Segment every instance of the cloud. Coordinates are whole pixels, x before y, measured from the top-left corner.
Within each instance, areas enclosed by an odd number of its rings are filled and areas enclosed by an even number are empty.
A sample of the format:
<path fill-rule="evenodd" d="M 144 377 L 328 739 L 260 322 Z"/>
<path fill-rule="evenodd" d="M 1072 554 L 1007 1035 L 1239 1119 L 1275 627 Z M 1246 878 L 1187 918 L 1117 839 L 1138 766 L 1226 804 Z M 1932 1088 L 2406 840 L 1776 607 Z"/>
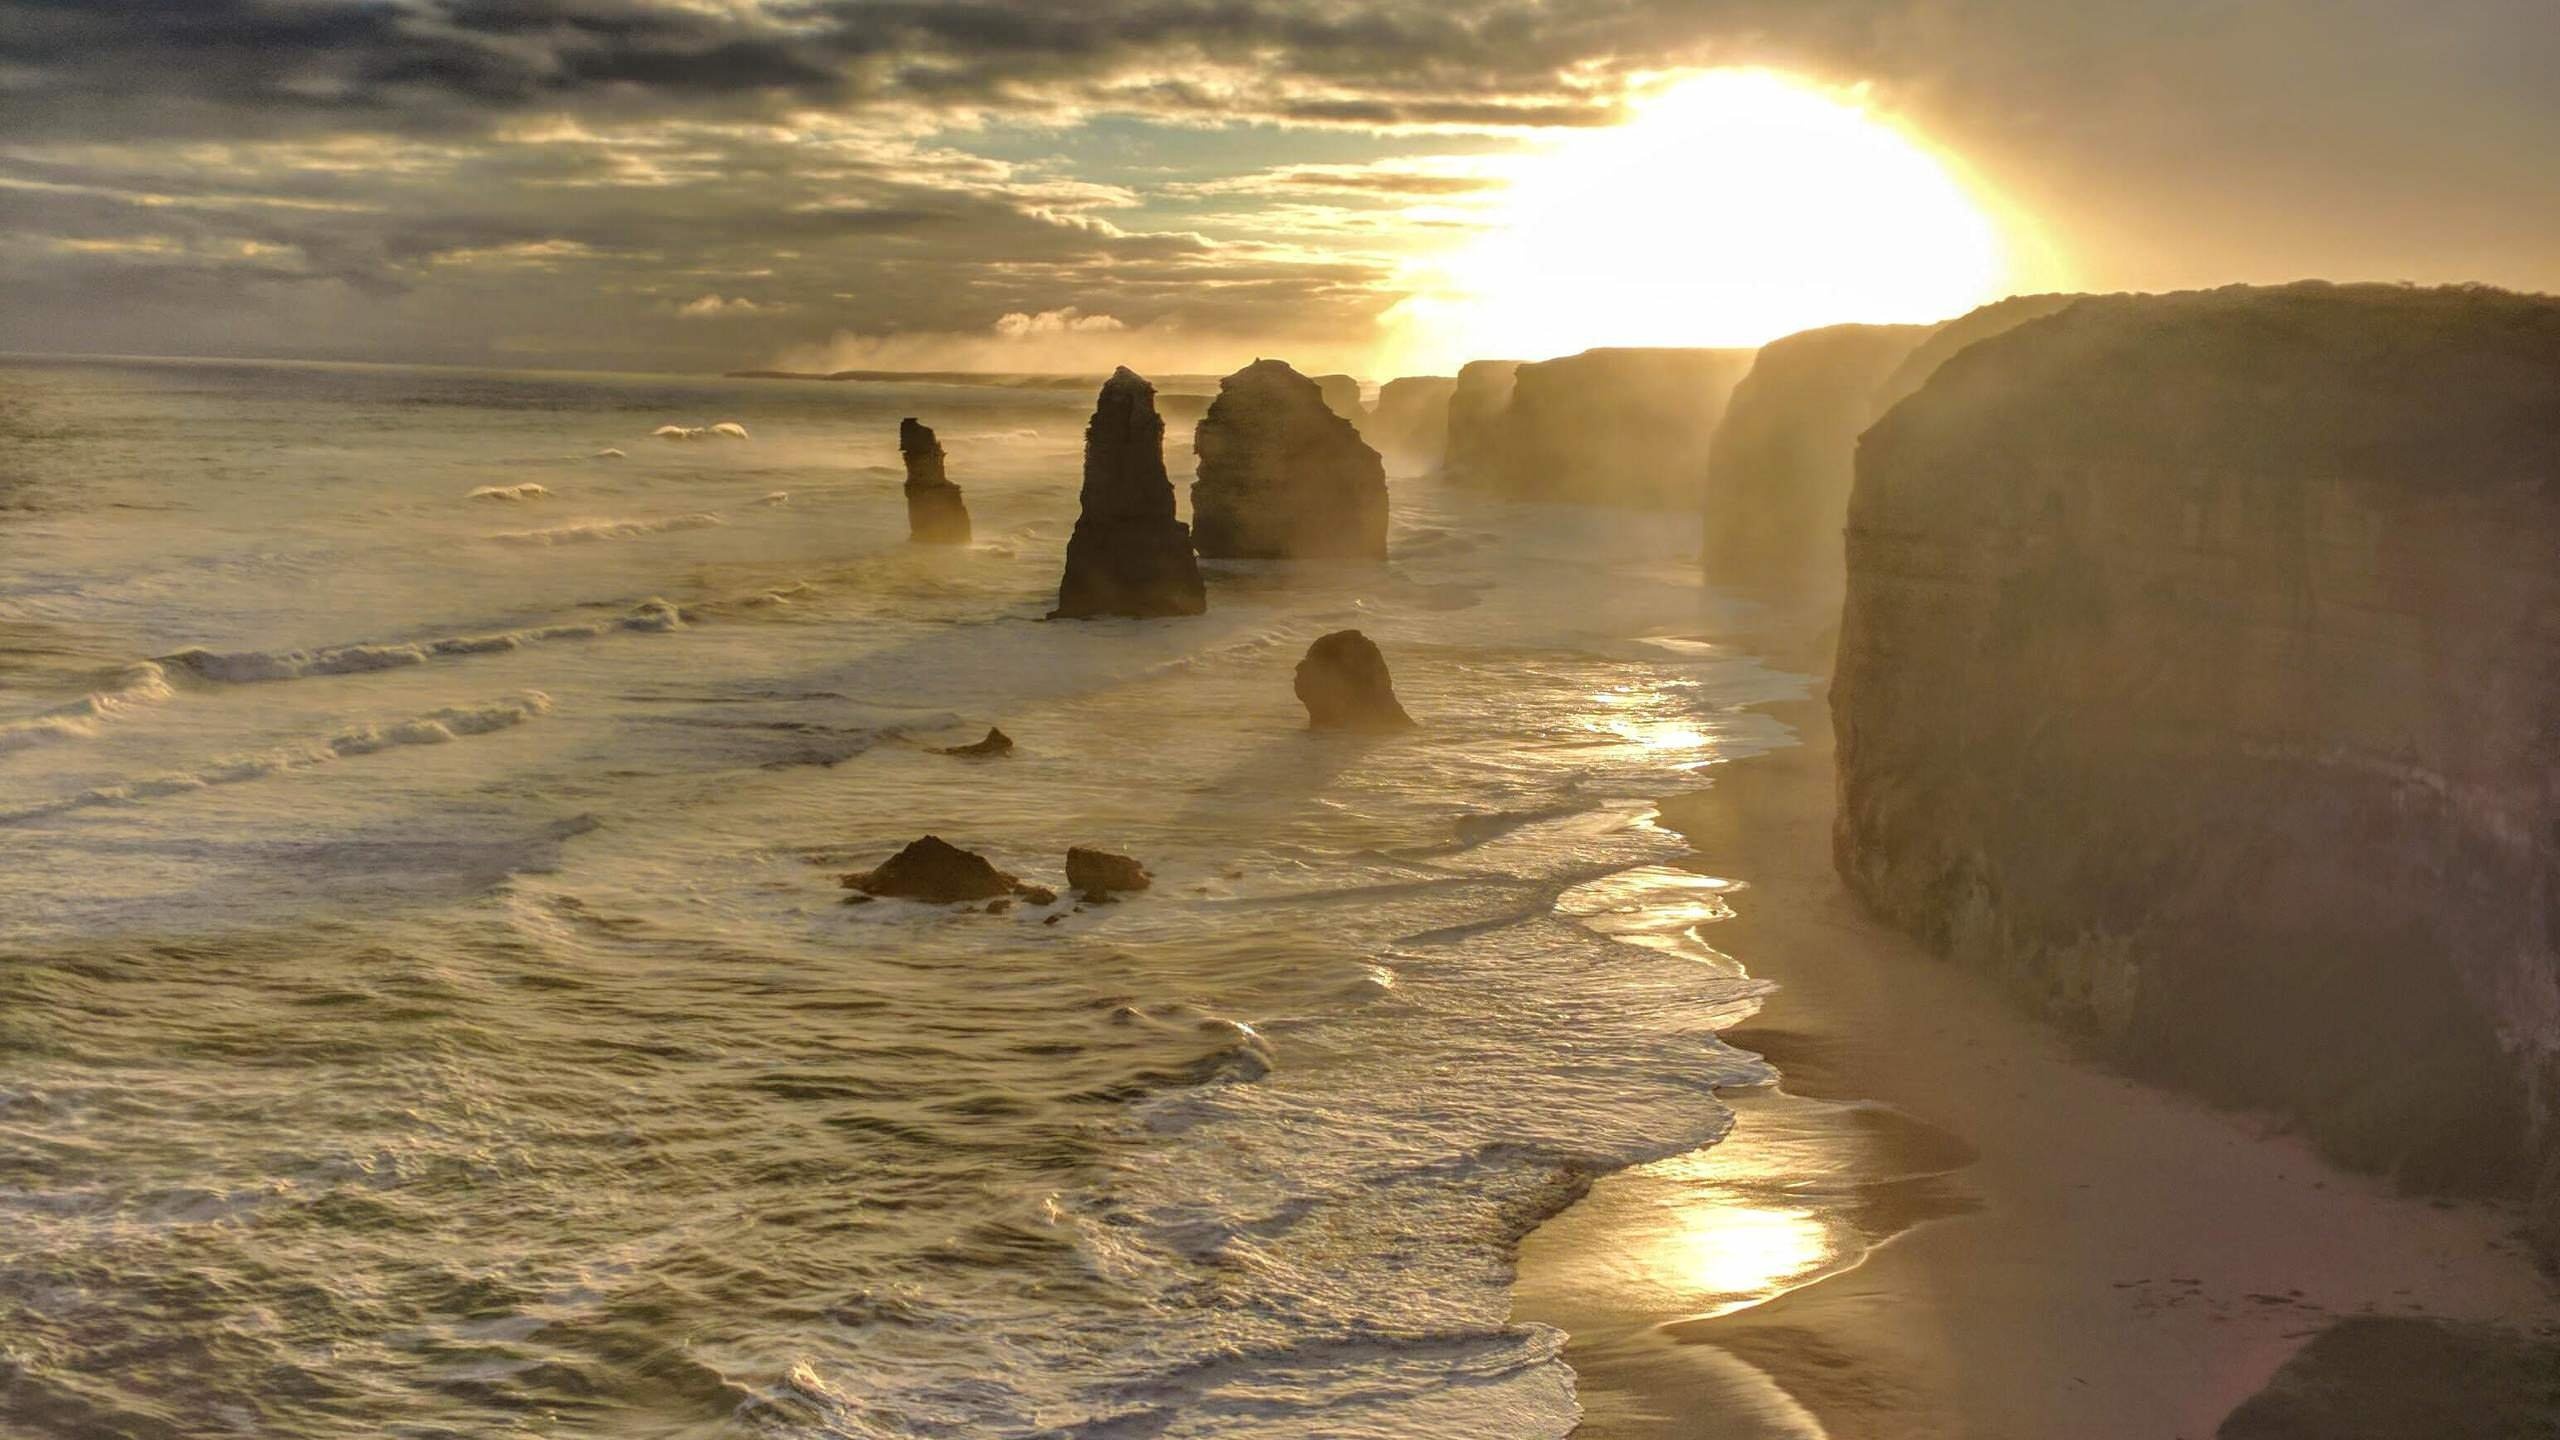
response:
<path fill-rule="evenodd" d="M 722 368 L 838 344 L 1006 359 L 1003 343 L 1214 351 L 1267 334 L 1296 347 L 1366 343 L 1415 256 L 1469 235 L 1503 187 L 1502 158 L 1548 134 L 1615 121 L 1637 94 L 1697 66 L 1766 64 L 1852 85 L 2046 222 L 2091 285 L 2160 285 L 2317 273 L 2560 285 L 2560 197 L 2541 172 L 2560 143 L 2560 7 L 2543 0 L 2439 0 L 2415 28 L 2398 0 L 2090 0 L 1366 0 L 132 0 L 0 0 L 0 348 L 278 350 L 471 361 L 535 335 L 566 363 Z M 995 332 L 1007 315 L 1113 317 L 1124 330 Z"/>

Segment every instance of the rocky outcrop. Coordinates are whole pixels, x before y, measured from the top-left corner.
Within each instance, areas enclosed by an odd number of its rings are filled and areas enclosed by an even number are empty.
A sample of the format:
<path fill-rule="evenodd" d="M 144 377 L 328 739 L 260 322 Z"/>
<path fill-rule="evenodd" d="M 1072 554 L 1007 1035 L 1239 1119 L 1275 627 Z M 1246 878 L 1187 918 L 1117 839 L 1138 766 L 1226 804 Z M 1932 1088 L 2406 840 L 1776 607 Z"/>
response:
<path fill-rule="evenodd" d="M 1709 445 L 1733 390 L 1751 365 L 1754 351 L 1703 349 L 1600 349 L 1519 367 L 1487 452 L 1467 466 L 1463 477 L 1519 498 L 1695 511 L 1701 504 Z"/>
<path fill-rule="evenodd" d="M 1451 401 L 1458 385 L 1455 377 L 1398 377 L 1382 386 L 1377 403 L 1362 428 L 1362 434 L 1395 473 L 1427 473 L 1441 465 L 1447 442 Z"/>
<path fill-rule="evenodd" d="M 1147 617 L 1200 614 L 1206 610 L 1205 591 L 1187 527 L 1175 518 L 1175 496 L 1163 462 L 1163 421 L 1155 412 L 1151 384 L 1123 366 L 1102 386 L 1086 437 L 1079 517 L 1069 540 L 1058 605 L 1050 618 Z"/>
<path fill-rule="evenodd" d="M 1841 775 L 1835 858 L 1845 879 L 1882 916 L 1996 976 L 2133 1067 L 2236 1102 L 2291 1112 L 2333 1156 L 2433 1187 L 2523 1186 L 2560 1115 L 2560 399 L 2560 301 L 2490 291 L 2308 286 L 2087 300 L 1964 349 L 1864 436 L 1846 530 L 1847 596 L 1832 701 Z M 2540 1206 L 2560 1216 L 2560 1154 L 2551 1155 Z"/>
<path fill-rule="evenodd" d="M 1151 888 L 1152 876 L 1137 860 L 1125 855 L 1083 847 L 1071 847 L 1067 853 L 1065 871 L 1069 887 L 1089 900 L 1106 900 L 1118 893 L 1131 893 Z"/>
<path fill-rule="evenodd" d="M 1366 416 L 1366 409 L 1362 402 L 1360 382 L 1354 377 L 1346 374 L 1329 374 L 1313 378 L 1326 408 L 1356 426 Z"/>
<path fill-rule="evenodd" d="M 990 758 L 1009 754 L 1015 747 L 1015 742 L 998 727 L 991 727 L 981 740 L 962 745 L 939 748 L 936 753 L 963 758 Z"/>
<path fill-rule="evenodd" d="M 1415 723 L 1396 698 L 1390 673 L 1379 647 L 1356 629 L 1326 634 L 1314 642 L 1295 670 L 1294 692 L 1308 711 L 1310 728 L 1382 731 L 1412 728 Z"/>
<path fill-rule="evenodd" d="M 1387 495 L 1382 462 L 1349 421 L 1328 409 L 1315 384 L 1281 361 L 1264 359 L 1229 375 L 1194 436 L 1198 477 L 1191 490 L 1194 542 L 1199 555 L 1210 558 L 1385 558 Z"/>
<path fill-rule="evenodd" d="M 1464 363 L 1455 380 L 1448 403 L 1441 470 L 1452 478 L 1473 483 L 1491 484 L 1500 468 L 1503 420 L 1508 411 L 1521 361 L 1513 360 L 1483 360 Z"/>
<path fill-rule="evenodd" d="M 1788 336 L 1764 346 L 1733 395 L 1709 446 L 1703 518 L 1704 560 L 1710 581 L 1835 603 L 1841 584 L 1841 542 L 1858 436 L 1879 415 L 1878 392 L 1887 377 L 1930 333 L 1930 327 L 1843 325 Z"/>
<path fill-rule="evenodd" d="M 1022 882 L 1014 875 L 1000 870 L 979 854 L 958 848 L 929 833 L 906 846 L 877 868 L 842 876 L 842 884 L 867 896 L 905 898 L 935 903 L 977 902 L 1004 897 L 1021 897 L 1045 904 L 1055 899 L 1054 893 Z"/>
<path fill-rule="evenodd" d="M 911 540 L 922 543 L 968 544 L 973 535 L 961 488 L 945 475 L 945 453 L 932 430 L 911 417 L 900 421 L 899 446 L 905 466 L 904 492 L 909 514 Z"/>

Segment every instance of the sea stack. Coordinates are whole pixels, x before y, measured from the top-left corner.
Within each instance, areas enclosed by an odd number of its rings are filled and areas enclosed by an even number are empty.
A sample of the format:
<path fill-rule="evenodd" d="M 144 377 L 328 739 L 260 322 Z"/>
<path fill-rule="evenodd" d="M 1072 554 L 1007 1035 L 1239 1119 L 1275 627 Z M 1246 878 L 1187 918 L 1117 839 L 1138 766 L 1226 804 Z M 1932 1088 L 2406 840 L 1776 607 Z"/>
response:
<path fill-rule="evenodd" d="M 2521 1191 L 2539 1171 L 2538 1235 L 2560 1250 L 2560 659 L 2560 300 L 2494 290 L 2311 285 L 2084 299 L 1957 352 L 1863 436 L 1847 519 L 1845 608 L 1831 699 L 1839 765 L 1838 869 L 1876 913 L 2007 985 L 2129 1067 L 2246 1106 L 2290 1113 L 2333 1157 L 2426 1187 Z"/>
<path fill-rule="evenodd" d="M 1502 422 L 1510 404 L 1521 360 L 1480 360 L 1464 363 L 1455 379 L 1447 403 L 1441 470 L 1452 478 L 1490 483 L 1500 464 Z"/>
<path fill-rule="evenodd" d="M 1327 633 L 1314 642 L 1295 670 L 1294 692 L 1308 710 L 1310 728 L 1388 731 L 1413 728 L 1415 723 L 1396 698 L 1388 668 L 1379 647 L 1357 629 Z"/>
<path fill-rule="evenodd" d="M 1407 473 L 1426 472 L 1438 468 L 1446 448 L 1451 400 L 1457 383 L 1454 377 L 1421 376 L 1396 378 L 1384 384 L 1362 433 L 1387 462 Z"/>
<path fill-rule="evenodd" d="M 971 525 L 961 489 L 945 475 L 945 453 L 931 428 L 910 417 L 900 421 L 899 446 L 906 470 L 904 489 L 910 521 L 911 540 L 922 543 L 967 544 L 971 539 Z"/>
<path fill-rule="evenodd" d="M 1387 495 L 1383 463 L 1350 422 L 1328 407 L 1317 385 L 1280 360 L 1258 360 L 1227 378 L 1194 435 L 1198 478 L 1191 490 L 1195 546 L 1202 557 L 1272 559 L 1335 558 L 1383 559 L 1386 555 Z"/>
<path fill-rule="evenodd" d="M 1325 405 L 1336 414 L 1355 425 L 1365 417 L 1359 381 L 1355 377 L 1345 374 L 1329 374 L 1313 378 Z"/>
<path fill-rule="evenodd" d="M 1201 614 L 1207 599 L 1187 527 L 1176 518 L 1174 492 L 1163 462 L 1163 421 L 1155 411 L 1153 385 L 1123 366 L 1102 387 L 1087 431 L 1079 516 L 1069 541 L 1058 606 L 1049 618 L 1150 617 Z"/>

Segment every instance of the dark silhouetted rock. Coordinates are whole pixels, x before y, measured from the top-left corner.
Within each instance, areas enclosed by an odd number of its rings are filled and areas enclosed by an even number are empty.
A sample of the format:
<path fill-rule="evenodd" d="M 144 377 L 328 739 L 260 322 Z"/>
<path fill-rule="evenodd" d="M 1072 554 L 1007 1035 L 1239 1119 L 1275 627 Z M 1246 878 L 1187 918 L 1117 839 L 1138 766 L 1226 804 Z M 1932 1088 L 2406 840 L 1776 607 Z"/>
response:
<path fill-rule="evenodd" d="M 1522 362 L 1514 360 L 1478 360 L 1462 365 L 1449 397 L 1441 469 L 1453 479 L 1491 485 L 1500 469 L 1501 431 Z"/>
<path fill-rule="evenodd" d="M 843 885 L 870 895 L 914 899 L 938 903 L 974 902 L 1015 894 L 1023 888 L 1016 877 L 995 867 L 982 856 L 951 845 L 936 836 L 927 835 L 911 843 L 875 869 L 843 876 Z"/>
<path fill-rule="evenodd" d="M 1113 894 L 1146 890 L 1152 883 L 1151 876 L 1139 862 L 1126 855 L 1075 846 L 1067 852 L 1065 873 L 1069 887 L 1090 899 L 1103 899 Z"/>
<path fill-rule="evenodd" d="M 972 537 L 971 525 L 961 489 L 945 475 L 945 454 L 932 429 L 909 417 L 900 421 L 899 444 L 906 471 L 904 489 L 910 520 L 911 540 L 939 544 L 968 544 Z"/>
<path fill-rule="evenodd" d="M 1427 473 L 1440 466 L 1447 446 L 1451 402 L 1458 383 L 1454 377 L 1400 377 L 1382 386 L 1377 404 L 1361 428 L 1362 434 L 1396 473 Z"/>
<path fill-rule="evenodd" d="M 1710 444 L 1704 505 L 1704 558 L 1709 579 L 1719 583 L 1800 595 L 1835 606 L 1842 581 L 1842 538 L 1858 437 L 1881 412 L 1877 395 L 1885 380 L 1930 333 L 1930 327 L 1843 325 L 1791 335 L 1766 345 L 1741 381 Z"/>
<path fill-rule="evenodd" d="M 2560 1434 L 2560 1348 L 2547 1331 L 2540 1335 L 2418 1316 L 2359 1316 L 2335 1321 L 2287 1360 L 2262 1391 L 2236 1409 L 2216 1431 L 2217 1440 L 2543 1440 Z"/>
<path fill-rule="evenodd" d="M 1311 729 L 1390 730 L 1410 728 L 1415 724 L 1395 696 L 1388 667 L 1379 648 L 1358 630 L 1345 630 L 1324 635 L 1314 642 L 1295 670 L 1294 691 L 1309 713 Z"/>
<path fill-rule="evenodd" d="M 1200 556 L 1212 558 L 1385 558 L 1387 501 L 1383 464 L 1350 422 L 1328 409 L 1315 384 L 1281 361 L 1264 359 L 1228 376 L 1195 435 L 1198 478 L 1191 490 L 1195 545 Z"/>
<path fill-rule="evenodd" d="M 1361 400 L 1361 388 L 1357 378 L 1344 374 L 1329 374 L 1312 378 L 1325 406 L 1356 427 L 1367 415 Z"/>
<path fill-rule="evenodd" d="M 963 745 L 940 748 L 936 753 L 952 756 L 979 758 L 1007 755 L 1015 748 L 1014 741 L 999 728 L 991 727 L 982 740 Z"/>
<path fill-rule="evenodd" d="M 1162 455 L 1163 423 L 1155 411 L 1151 384 L 1123 366 L 1102 387 L 1087 431 L 1079 516 L 1069 541 L 1058 606 L 1050 618 L 1147 617 L 1200 614 L 1206 610 L 1205 592 L 1188 528 L 1175 518 L 1175 498 Z"/>
<path fill-rule="evenodd" d="M 1724 349 L 1599 349 L 1517 368 L 1508 405 L 1492 428 L 1487 453 L 1468 465 L 1462 477 L 1518 498 L 1665 509 L 1697 509 L 1701 505 L 1709 447 L 1733 390 L 1750 367 L 1756 352 Z"/>
<path fill-rule="evenodd" d="M 1846 523 L 1846 606 L 1831 697 L 1840 777 L 1835 857 L 1844 879 L 1881 916 L 2007 984 L 2129 1067 L 2243 1105 L 2291 1113 L 2334 1158 L 2432 1188 L 2523 1190 L 2560 1106 L 2560 435 L 2560 300 L 2473 289 L 2306 285 L 2089 299 L 1965 347 L 1864 434 Z"/>

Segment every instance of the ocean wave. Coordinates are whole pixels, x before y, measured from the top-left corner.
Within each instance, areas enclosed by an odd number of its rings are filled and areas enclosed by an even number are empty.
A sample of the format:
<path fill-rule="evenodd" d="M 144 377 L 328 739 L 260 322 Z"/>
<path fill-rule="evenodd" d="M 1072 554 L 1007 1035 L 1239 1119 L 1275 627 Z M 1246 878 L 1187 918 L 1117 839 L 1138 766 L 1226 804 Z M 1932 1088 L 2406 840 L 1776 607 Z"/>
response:
<path fill-rule="evenodd" d="M 139 708 L 170 700 L 175 692 L 162 665 L 142 660 L 125 668 L 113 686 L 90 693 L 80 700 L 29 716 L 0 723 L 0 756 L 58 740 L 93 738 L 102 723 L 127 716 Z"/>
<path fill-rule="evenodd" d="M 673 425 L 660 426 L 652 432 L 653 438 L 676 442 L 700 441 L 713 439 L 743 441 L 751 437 L 743 425 L 733 421 L 725 421 L 705 426 L 692 427 Z"/>
<path fill-rule="evenodd" d="M 518 502 L 550 498 L 552 492 L 539 483 L 525 482 L 512 485 L 483 485 L 468 492 L 466 499 L 487 501 Z"/>
<path fill-rule="evenodd" d="M 360 723 L 321 739 L 261 752 L 223 758 L 194 771 L 170 772 L 120 784 L 94 787 L 53 802 L 0 815 L 0 823 L 17 823 L 89 808 L 126 805 L 246 782 L 406 746 L 434 745 L 508 729 L 550 712 L 553 701 L 542 691 L 530 690 L 475 706 L 444 708 L 401 720 Z"/>
<path fill-rule="evenodd" d="M 602 542 L 684 530 L 717 527 L 726 523 L 720 516 L 706 512 L 684 514 L 646 519 L 618 519 L 586 522 L 534 530 L 500 532 L 489 537 L 498 543 L 537 546 Z"/>
<path fill-rule="evenodd" d="M 683 613 L 669 601 L 652 597 L 627 614 L 613 619 L 416 641 L 381 643 L 366 642 L 311 650 L 219 652 L 196 648 L 161 657 L 162 663 L 179 667 L 202 679 L 219 683 L 255 683 L 406 668 L 441 658 L 513 651 L 533 644 L 593 638 L 615 633 L 659 633 L 683 627 Z"/>

